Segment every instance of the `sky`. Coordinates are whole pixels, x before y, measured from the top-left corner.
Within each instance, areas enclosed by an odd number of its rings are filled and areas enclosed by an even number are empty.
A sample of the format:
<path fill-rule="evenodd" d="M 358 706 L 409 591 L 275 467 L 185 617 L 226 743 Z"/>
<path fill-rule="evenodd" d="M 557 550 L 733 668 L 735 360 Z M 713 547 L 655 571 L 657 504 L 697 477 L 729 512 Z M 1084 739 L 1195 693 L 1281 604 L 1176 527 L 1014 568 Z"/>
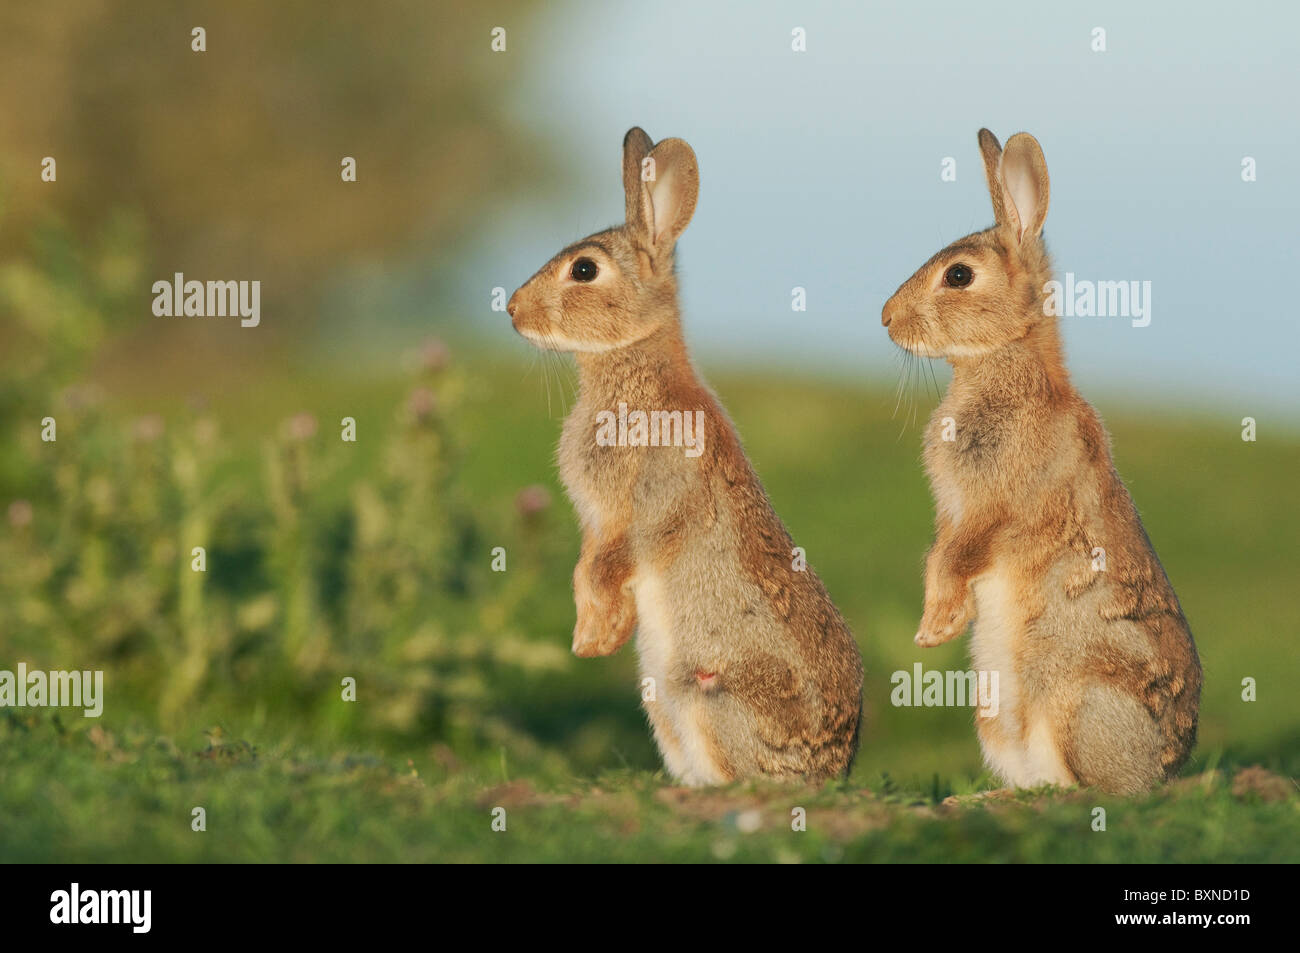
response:
<path fill-rule="evenodd" d="M 882 5 L 765 2 L 710 4 L 666 2 L 549 4 L 540 18 L 509 30 L 509 42 L 529 53 L 531 73 L 507 106 L 513 119 L 546 139 L 559 163 L 558 183 L 502 199 L 477 234 L 459 295 L 481 314 L 485 283 L 512 291 L 563 245 L 622 219 L 619 162 L 623 132 L 639 124 L 656 140 L 679 135 L 694 146 L 702 172 L 698 209 L 677 250 L 687 342 L 707 362 L 811 367 L 893 386 L 897 353 L 879 323 L 882 304 L 935 250 L 993 222 L 975 136 L 986 125 L 1004 142 L 1016 131 L 1031 131 L 1043 146 L 1052 182 L 1045 234 L 1061 279 L 1150 282 L 1150 324 L 1138 328 L 1126 317 L 1063 317 L 1068 360 L 1078 386 L 1157 407 L 1193 406 L 1235 417 L 1268 412 L 1300 416 L 1296 222 L 1300 213 L 1300 5 L 953 3 Z M 484 316 L 489 337 L 511 337 L 504 315 Z M 791 311 L 791 288 L 806 288 L 807 312 Z M 790 49 L 795 27 L 806 30 L 806 53 Z M 1256 181 L 1242 181 L 1243 158 L 1254 159 Z M 941 180 L 944 159 L 955 159 L 956 181 Z M 1092 50 L 1097 27 L 1105 29 L 1105 52 Z"/>

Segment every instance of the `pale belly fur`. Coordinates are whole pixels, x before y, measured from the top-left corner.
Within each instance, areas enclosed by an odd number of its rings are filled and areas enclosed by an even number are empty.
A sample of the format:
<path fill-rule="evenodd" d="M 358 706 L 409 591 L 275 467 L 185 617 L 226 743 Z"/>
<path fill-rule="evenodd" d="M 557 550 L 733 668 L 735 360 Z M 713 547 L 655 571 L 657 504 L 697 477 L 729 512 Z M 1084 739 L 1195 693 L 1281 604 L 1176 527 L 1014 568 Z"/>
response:
<path fill-rule="evenodd" d="M 976 723 L 985 761 L 1006 783 L 1018 787 L 1031 787 L 1048 783 L 1067 786 L 1076 782 L 1065 763 L 1046 713 L 1036 709 L 1032 699 L 1026 697 L 1016 658 L 1027 636 L 1023 612 L 1009 578 L 996 568 L 974 581 L 976 612 L 971 644 L 972 664 L 976 671 L 997 672 L 999 695 L 995 716 L 988 719 L 977 714 Z"/>
<path fill-rule="evenodd" d="M 702 720 L 705 716 L 705 709 L 694 686 L 684 689 L 671 679 L 676 651 L 673 624 L 674 612 L 666 597 L 663 581 L 656 573 L 640 571 L 632 582 L 638 617 L 636 646 L 642 683 L 642 696 L 654 730 L 655 737 L 669 772 L 684 783 L 691 785 L 706 785 L 722 783 L 728 780 L 711 756 Z M 653 700 L 648 699 L 645 679 L 652 679 Z"/>

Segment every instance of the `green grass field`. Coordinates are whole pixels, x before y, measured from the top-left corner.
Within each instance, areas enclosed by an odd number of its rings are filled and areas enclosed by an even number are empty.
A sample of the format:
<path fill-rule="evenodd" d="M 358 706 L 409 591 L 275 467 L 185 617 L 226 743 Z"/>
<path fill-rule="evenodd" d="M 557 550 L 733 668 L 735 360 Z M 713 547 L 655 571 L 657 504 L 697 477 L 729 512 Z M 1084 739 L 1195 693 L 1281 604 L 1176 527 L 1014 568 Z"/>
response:
<path fill-rule="evenodd" d="M 683 792 L 663 775 L 639 708 L 631 649 L 604 661 L 571 658 L 571 575 L 579 538 L 551 462 L 565 403 L 554 379 L 548 396 L 539 367 L 455 353 L 448 367 L 407 373 L 292 372 L 214 397 L 204 411 L 163 395 L 183 394 L 183 368 L 146 381 L 112 382 L 102 403 L 61 405 L 56 445 L 19 436 L 3 470 L 5 499 L 30 500 L 32 516 L 0 527 L 0 667 L 104 669 L 107 699 L 99 720 L 72 710 L 0 709 L 0 861 L 1296 861 L 1300 852 L 1300 653 L 1295 652 L 1300 443 L 1263 426 L 1258 443 L 1241 441 L 1238 414 L 1186 416 L 1097 401 L 1113 435 L 1116 459 L 1192 624 L 1205 672 L 1199 745 L 1181 780 L 1141 800 L 1123 800 L 1085 791 L 1022 792 L 1013 798 L 975 796 L 997 785 L 982 769 L 970 709 L 892 707 L 890 673 L 912 667 L 966 669 L 965 639 L 926 653 L 911 644 L 921 605 L 921 559 L 931 536 L 931 504 L 919 460 L 920 428 L 934 394 L 895 414 L 892 390 L 754 374 L 710 374 L 777 509 L 855 631 L 867 666 L 862 747 L 850 779 L 819 789 L 761 785 Z M 538 484 L 551 492 L 548 508 L 520 508 L 519 490 Z M 358 441 L 340 441 L 338 420 L 356 418 Z M 206 547 L 207 572 L 191 572 L 191 548 Z M 490 571 L 493 548 L 505 547 L 507 572 Z M 341 700 L 342 678 L 356 678 L 357 701 Z M 206 831 L 191 830 L 192 808 L 206 809 Z M 1257 701 L 1242 700 L 1244 678 L 1256 680 Z M 806 812 L 806 831 L 791 830 L 794 809 Z M 493 809 L 505 808 L 505 832 L 493 830 Z M 1106 830 L 1095 830 L 1095 808 L 1105 808 Z"/>

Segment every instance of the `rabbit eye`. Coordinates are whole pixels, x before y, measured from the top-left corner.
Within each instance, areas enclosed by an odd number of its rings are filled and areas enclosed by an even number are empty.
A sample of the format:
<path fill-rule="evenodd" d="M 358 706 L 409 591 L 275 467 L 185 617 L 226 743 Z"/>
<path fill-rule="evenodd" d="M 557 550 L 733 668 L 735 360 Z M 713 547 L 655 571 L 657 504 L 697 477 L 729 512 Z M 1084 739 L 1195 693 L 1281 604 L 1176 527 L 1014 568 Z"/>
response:
<path fill-rule="evenodd" d="M 573 264 L 571 270 L 571 276 L 575 281 L 582 282 L 589 282 L 595 279 L 598 273 L 598 268 L 595 262 L 588 258 L 579 258 Z"/>
<path fill-rule="evenodd" d="M 974 274 L 971 268 L 964 264 L 959 263 L 952 266 L 945 272 L 944 279 L 945 283 L 951 287 L 960 288 L 968 286 L 973 279 Z"/>

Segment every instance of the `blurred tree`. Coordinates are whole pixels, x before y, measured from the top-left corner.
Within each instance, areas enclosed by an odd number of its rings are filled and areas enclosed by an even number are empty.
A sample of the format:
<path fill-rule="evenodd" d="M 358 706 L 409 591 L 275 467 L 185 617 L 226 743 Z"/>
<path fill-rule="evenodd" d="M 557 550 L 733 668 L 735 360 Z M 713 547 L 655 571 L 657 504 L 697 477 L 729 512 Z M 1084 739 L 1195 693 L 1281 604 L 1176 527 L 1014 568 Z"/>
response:
<path fill-rule="evenodd" d="M 500 0 L 472 5 L 446 0 L 402 0 L 380 3 L 232 0 L 217 2 L 46 0 L 40 4 L 4 4 L 0 11 L 0 192 L 6 205 L 0 224 L 0 259 L 31 253 L 31 234 L 46 215 L 57 214 L 77 244 L 88 244 L 122 208 L 142 213 L 149 272 L 138 288 L 138 305 L 108 319 L 110 325 L 149 318 L 149 283 L 179 270 L 199 279 L 262 279 L 263 314 L 275 311 L 274 330 L 311 318 L 323 278 L 351 264 L 369 263 L 414 247 L 432 253 L 449 248 L 473 225 L 480 204 L 503 195 L 539 152 L 506 117 L 500 102 L 520 75 L 530 6 L 526 0 Z M 57 159 L 57 185 L 40 181 L 43 156 Z M 491 51 L 491 30 L 499 25 L 507 29 L 507 52 Z M 343 182 L 341 161 L 356 158 L 357 182 Z M 191 49 L 191 29 L 206 30 L 206 52 Z"/>

